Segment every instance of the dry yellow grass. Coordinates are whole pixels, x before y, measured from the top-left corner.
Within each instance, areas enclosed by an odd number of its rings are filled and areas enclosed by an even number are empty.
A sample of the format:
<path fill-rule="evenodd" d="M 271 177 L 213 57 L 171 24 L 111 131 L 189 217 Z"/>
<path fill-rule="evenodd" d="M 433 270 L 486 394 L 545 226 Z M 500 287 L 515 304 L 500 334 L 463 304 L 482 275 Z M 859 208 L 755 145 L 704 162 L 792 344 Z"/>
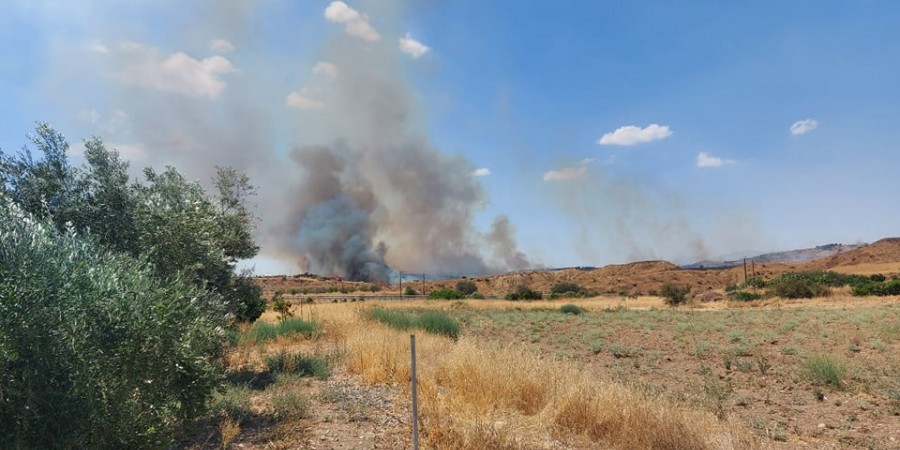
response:
<path fill-rule="evenodd" d="M 451 449 L 588 448 L 639 449 L 716 449 L 751 448 L 757 446 L 743 429 L 720 421 L 710 414 L 690 410 L 619 384 L 594 379 L 570 363 L 548 359 L 516 346 L 505 347 L 479 340 L 464 337 L 455 343 L 447 339 L 418 333 L 417 345 L 422 431 L 428 448 Z M 316 305 L 316 313 L 329 330 L 338 334 L 345 349 L 346 369 L 369 383 L 408 384 L 410 378 L 409 361 L 409 335 L 363 319 L 354 307 L 347 305 Z M 540 308 L 540 302 L 518 304 Z M 478 301 L 471 304 L 488 307 L 487 302 Z M 587 307 L 597 307 L 594 302 L 586 301 Z"/>

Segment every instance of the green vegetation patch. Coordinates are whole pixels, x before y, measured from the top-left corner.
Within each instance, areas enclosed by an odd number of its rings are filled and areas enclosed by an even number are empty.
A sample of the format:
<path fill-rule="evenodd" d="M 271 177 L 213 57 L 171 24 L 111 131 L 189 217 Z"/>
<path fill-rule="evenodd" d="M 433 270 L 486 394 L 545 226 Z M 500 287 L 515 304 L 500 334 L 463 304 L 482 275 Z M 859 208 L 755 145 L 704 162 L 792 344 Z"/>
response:
<path fill-rule="evenodd" d="M 302 335 L 303 337 L 312 338 L 319 330 L 318 324 L 311 322 L 305 321 L 298 319 L 291 318 L 275 323 L 271 323 L 259 321 L 254 323 L 242 336 L 242 340 L 257 344 L 276 339 L 281 336 Z"/>
<path fill-rule="evenodd" d="M 458 339 L 460 330 L 458 322 L 446 313 L 439 311 L 427 311 L 423 312 L 390 310 L 381 308 L 375 308 L 370 311 L 371 318 L 390 327 L 401 330 L 420 329 L 427 332 L 446 336 L 452 339 Z"/>

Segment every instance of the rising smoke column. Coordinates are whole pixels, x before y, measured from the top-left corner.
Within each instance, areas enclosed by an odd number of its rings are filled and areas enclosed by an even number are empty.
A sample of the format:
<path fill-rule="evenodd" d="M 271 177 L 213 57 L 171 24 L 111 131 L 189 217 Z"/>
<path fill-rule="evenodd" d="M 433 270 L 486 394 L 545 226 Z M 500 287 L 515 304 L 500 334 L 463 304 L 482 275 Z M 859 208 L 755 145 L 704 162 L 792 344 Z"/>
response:
<path fill-rule="evenodd" d="M 428 47 L 418 47 L 415 59 L 397 47 L 399 38 L 409 39 L 401 21 L 405 1 L 332 2 L 315 17 L 297 17 L 298 26 L 317 19 L 334 33 L 309 62 L 286 58 L 272 49 L 258 25 L 267 17 L 291 17 L 294 1 L 254 2 L 237 0 L 184 2 L 138 2 L 132 7 L 156 18 L 166 38 L 144 33 L 126 18 L 143 15 L 124 7 L 108 7 L 104 2 L 85 0 L 83 8 L 92 13 L 74 16 L 68 25 L 92 31 L 95 43 L 69 43 L 59 39 L 53 60 L 59 62 L 46 82 L 48 99 L 64 99 L 86 109 L 83 116 L 111 147 L 119 147 L 134 169 L 172 164 L 191 178 L 208 184 L 216 166 L 231 166 L 248 174 L 258 189 L 256 214 L 260 217 L 257 236 L 263 255 L 292 262 L 298 269 L 368 280 L 387 280 L 391 266 L 412 271 L 467 274 L 508 271 L 532 265 L 516 249 L 511 226 L 502 226 L 484 235 L 473 221 L 489 200 L 472 172 L 475 166 L 462 155 L 441 152 L 426 137 L 424 119 L 405 76 L 415 65 L 428 64 Z M 71 86 L 86 83 L 108 95 L 82 100 Z M 289 87 L 281 81 L 288 77 L 296 80 Z"/>
<path fill-rule="evenodd" d="M 386 281 L 389 273 L 386 263 L 410 271 L 473 274 L 523 269 L 532 266 L 525 255 L 517 250 L 511 225 L 505 217 L 498 219 L 492 231 L 484 235 L 473 226 L 475 215 L 488 201 L 483 188 L 472 174 L 474 167 L 463 155 L 444 153 L 433 147 L 421 129 L 421 117 L 402 69 L 409 61 L 388 38 L 379 41 L 339 32 L 324 46 L 314 76 L 288 100 L 301 109 L 296 127 L 299 140 L 314 143 L 295 147 L 291 157 L 306 176 L 286 193 L 280 247 L 289 256 L 300 260 L 312 271 L 335 273 L 354 279 Z M 381 22 L 394 23 L 393 8 L 378 10 Z M 404 36 L 399 32 L 381 28 L 378 34 Z"/>

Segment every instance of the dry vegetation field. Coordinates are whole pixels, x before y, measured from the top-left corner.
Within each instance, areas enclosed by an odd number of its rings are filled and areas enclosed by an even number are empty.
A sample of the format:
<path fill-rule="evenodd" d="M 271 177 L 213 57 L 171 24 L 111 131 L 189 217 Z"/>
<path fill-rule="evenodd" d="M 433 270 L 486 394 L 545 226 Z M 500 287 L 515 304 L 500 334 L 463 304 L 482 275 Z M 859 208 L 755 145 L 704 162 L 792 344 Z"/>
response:
<path fill-rule="evenodd" d="M 597 448 L 646 449 L 814 448 L 898 448 L 900 441 L 900 319 L 900 298 L 854 298 L 837 296 L 818 300 L 704 304 L 671 309 L 655 297 L 603 297 L 570 302 L 584 309 L 578 315 L 559 312 L 565 300 L 526 302 L 488 300 L 342 303 L 294 306 L 294 316 L 319 325 L 313 331 L 288 320 L 280 332 L 243 329 L 229 355 L 230 387 L 215 398 L 215 413 L 186 447 L 347 449 L 354 448 L 409 448 L 409 331 L 393 329 L 372 319 L 372 309 L 413 314 L 441 310 L 461 324 L 458 340 L 417 330 L 420 417 L 424 448 L 454 449 Z M 277 325 L 280 317 L 268 311 L 262 321 Z"/>

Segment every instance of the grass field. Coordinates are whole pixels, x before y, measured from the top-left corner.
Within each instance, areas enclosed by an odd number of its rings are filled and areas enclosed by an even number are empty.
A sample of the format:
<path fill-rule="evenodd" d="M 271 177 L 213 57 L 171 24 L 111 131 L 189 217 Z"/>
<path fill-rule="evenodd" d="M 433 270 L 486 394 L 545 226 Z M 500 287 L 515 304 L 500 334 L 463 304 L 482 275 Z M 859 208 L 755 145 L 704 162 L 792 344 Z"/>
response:
<path fill-rule="evenodd" d="M 319 324 L 316 333 L 288 333 L 264 340 L 241 339 L 229 355 L 233 385 L 223 393 L 203 439 L 188 446 L 201 448 L 241 444 L 246 448 L 409 448 L 408 425 L 409 323 L 373 318 L 372 309 L 397 312 L 379 317 L 450 316 L 460 327 L 457 340 L 416 329 L 419 361 L 420 414 L 424 448 L 458 449 L 551 448 L 691 449 L 764 448 L 896 448 L 900 433 L 900 322 L 900 299 L 833 298 L 802 302 L 769 301 L 729 305 L 718 303 L 675 309 L 665 308 L 659 298 L 609 298 L 568 301 L 515 302 L 474 300 L 305 305 L 302 319 Z M 572 302 L 584 312 L 566 315 L 559 307 Z M 275 314 L 267 313 L 262 320 L 277 322 Z"/>

